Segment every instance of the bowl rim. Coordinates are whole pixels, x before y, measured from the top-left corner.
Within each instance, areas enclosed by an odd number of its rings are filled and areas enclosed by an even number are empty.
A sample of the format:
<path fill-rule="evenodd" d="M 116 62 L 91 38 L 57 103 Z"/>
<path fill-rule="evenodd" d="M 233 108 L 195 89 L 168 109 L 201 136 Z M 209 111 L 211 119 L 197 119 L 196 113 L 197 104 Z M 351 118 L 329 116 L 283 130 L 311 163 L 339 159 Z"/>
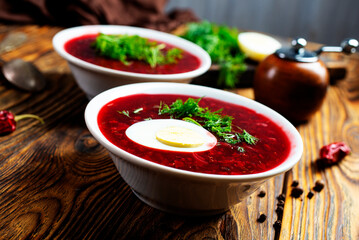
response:
<path fill-rule="evenodd" d="M 223 182 L 241 182 L 257 180 L 263 180 L 283 173 L 289 170 L 300 160 L 303 153 L 303 142 L 301 136 L 297 130 L 290 122 L 277 112 L 262 104 L 246 97 L 230 92 L 204 86 L 195 85 L 180 83 L 168 83 L 152 82 L 150 83 L 137 83 L 120 86 L 105 91 L 96 96 L 87 104 L 84 115 L 86 124 L 90 132 L 97 141 L 109 151 L 113 154 L 127 161 L 140 166 L 164 173 L 181 177 L 191 178 L 193 180 L 205 180 Z M 291 140 L 292 147 L 289 156 L 284 162 L 270 170 L 261 173 L 238 175 L 225 175 L 201 173 L 178 169 L 166 166 L 143 159 L 127 152 L 119 148 L 110 142 L 101 132 L 98 126 L 97 119 L 99 110 L 107 103 L 119 97 L 136 94 L 137 93 L 154 93 L 163 94 L 167 93 L 193 95 L 200 97 L 204 95 L 224 101 L 233 103 L 233 100 L 239 101 L 236 104 L 249 108 L 268 117 L 285 130 Z"/>
<path fill-rule="evenodd" d="M 85 25 L 83 26 L 78 26 L 69 28 L 62 30 L 55 34 L 52 40 L 53 47 L 58 54 L 69 62 L 76 65 L 89 70 L 98 72 L 103 74 L 124 76 L 141 78 L 146 79 L 176 80 L 181 79 L 192 78 L 200 75 L 206 72 L 211 67 L 211 59 L 208 53 L 199 46 L 187 40 L 172 34 L 151 29 L 121 25 Z M 182 73 L 168 74 L 150 74 L 129 72 L 120 70 L 117 70 L 93 64 L 80 59 L 68 53 L 64 47 L 66 42 L 74 38 L 89 34 L 95 34 L 101 32 L 108 34 L 117 34 L 121 33 L 136 34 L 142 37 L 164 42 L 180 48 L 189 52 L 200 59 L 200 66 L 192 71 Z"/>

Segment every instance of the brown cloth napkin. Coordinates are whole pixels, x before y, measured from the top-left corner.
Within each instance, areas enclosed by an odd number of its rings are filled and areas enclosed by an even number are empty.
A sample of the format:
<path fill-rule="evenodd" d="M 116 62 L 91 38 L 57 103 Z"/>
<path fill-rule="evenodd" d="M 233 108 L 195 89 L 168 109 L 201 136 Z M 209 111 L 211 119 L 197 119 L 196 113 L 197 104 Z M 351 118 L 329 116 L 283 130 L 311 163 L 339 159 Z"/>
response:
<path fill-rule="evenodd" d="M 189 9 L 176 9 L 169 13 L 165 13 L 165 7 L 168 0 L 0 0 L 0 22 L 6 23 L 25 24 L 55 25 L 67 27 L 82 25 L 101 24 L 128 25 L 150 28 L 169 32 L 184 23 L 198 20 L 195 14 Z"/>

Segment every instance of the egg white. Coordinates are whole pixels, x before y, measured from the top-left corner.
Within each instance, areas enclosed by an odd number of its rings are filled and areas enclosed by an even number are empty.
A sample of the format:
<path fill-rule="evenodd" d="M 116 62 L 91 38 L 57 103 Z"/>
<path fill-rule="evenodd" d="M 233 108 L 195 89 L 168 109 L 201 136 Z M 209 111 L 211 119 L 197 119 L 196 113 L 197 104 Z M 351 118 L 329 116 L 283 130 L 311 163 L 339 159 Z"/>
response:
<path fill-rule="evenodd" d="M 181 152 L 198 152 L 210 150 L 212 148 L 217 144 L 217 140 L 215 136 L 204 128 L 193 123 L 188 122 L 180 120 L 172 119 L 157 119 L 155 120 L 141 121 L 130 126 L 125 132 L 128 138 L 137 143 L 141 145 L 156 149 Z M 173 126 L 189 129 L 193 131 L 202 136 L 204 140 L 204 144 L 200 146 L 194 147 L 177 147 L 168 145 L 163 143 L 156 139 L 156 133 L 160 130 L 169 127 L 175 127 Z"/>

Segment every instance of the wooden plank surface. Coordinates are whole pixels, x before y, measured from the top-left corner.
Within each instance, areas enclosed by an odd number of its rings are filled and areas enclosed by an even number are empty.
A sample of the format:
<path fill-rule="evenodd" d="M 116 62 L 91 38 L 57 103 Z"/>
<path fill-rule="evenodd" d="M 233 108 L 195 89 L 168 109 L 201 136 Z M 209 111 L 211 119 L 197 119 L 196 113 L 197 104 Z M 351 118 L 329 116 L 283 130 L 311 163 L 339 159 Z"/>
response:
<path fill-rule="evenodd" d="M 346 79 L 330 87 L 324 103 L 321 109 L 308 124 L 298 127 L 304 142 L 304 154 L 300 163 L 294 167 L 289 182 L 293 179 L 298 180 L 306 193 L 312 188 L 317 180 L 322 180 L 326 183 L 323 191 L 317 194 L 310 200 L 302 201 L 287 197 L 281 235 L 281 239 L 359 239 L 359 201 L 358 195 L 359 191 L 359 106 L 359 77 L 358 72 L 359 66 L 358 55 L 349 56 L 351 61 L 348 67 L 348 74 Z M 338 165 L 323 169 L 316 164 L 320 147 L 334 141 L 345 141 L 351 148 L 353 153 Z"/>
<path fill-rule="evenodd" d="M 46 90 L 38 93 L 28 93 L 14 88 L 1 79 L 0 84 L 0 109 L 7 109 L 16 114 L 31 113 L 42 117 L 45 121 L 44 126 L 31 120 L 20 121 L 15 132 L 9 135 L 0 137 L 0 239 L 358 239 L 359 215 L 358 189 L 359 185 L 359 57 L 355 55 L 348 58 L 348 78 L 330 87 L 322 109 L 306 124 L 297 127 L 303 139 L 305 150 L 301 161 L 288 173 L 272 179 L 246 200 L 230 209 L 227 213 L 205 218 L 192 218 L 166 214 L 150 207 L 138 200 L 120 176 L 107 153 L 88 132 L 83 119 L 84 109 L 88 101 L 85 95 L 77 86 L 65 61 L 53 51 L 51 41 L 53 35 L 61 29 L 45 26 L 23 26 L 17 27 L 0 25 L 0 39 L 10 32 L 19 31 L 28 33 L 28 41 L 16 50 L 2 55 L 3 60 L 8 60 L 18 57 L 35 63 L 46 76 L 48 83 Z M 352 149 L 353 153 L 338 165 L 320 171 L 315 164 L 320 146 L 334 141 L 346 141 Z M 290 194 L 292 180 L 298 180 L 306 194 L 318 178 L 325 181 L 325 189 L 309 200 L 304 194 L 301 199 L 293 199 Z M 277 233 L 273 226 L 278 217 L 275 211 L 278 203 L 277 197 L 283 192 L 286 194 L 282 227 Z M 231 90 L 253 99 L 253 92 L 251 88 Z M 261 213 L 266 214 L 267 220 L 260 224 L 257 219 Z M 257 196 L 260 190 L 267 192 L 264 197 Z"/>

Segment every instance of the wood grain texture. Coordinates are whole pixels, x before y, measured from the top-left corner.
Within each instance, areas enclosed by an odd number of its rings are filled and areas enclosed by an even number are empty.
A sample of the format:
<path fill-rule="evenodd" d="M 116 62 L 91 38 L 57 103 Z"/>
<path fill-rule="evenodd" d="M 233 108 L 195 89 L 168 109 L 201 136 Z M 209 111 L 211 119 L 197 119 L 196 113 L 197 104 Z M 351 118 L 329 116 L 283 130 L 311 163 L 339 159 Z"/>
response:
<path fill-rule="evenodd" d="M 340 82 L 335 86 L 331 86 L 322 108 L 308 123 L 298 127 L 304 141 L 305 151 L 299 164 L 285 175 L 280 175 L 268 181 L 256 192 L 243 202 L 233 207 L 226 213 L 210 217 L 197 218 L 183 217 L 164 213 L 148 206 L 138 200 L 126 183 L 121 178 L 107 153 L 90 134 L 85 125 L 83 115 L 88 100 L 85 95 L 77 86 L 65 61 L 52 50 L 51 37 L 61 29 L 45 26 L 1 26 L 0 38 L 10 31 L 22 31 L 28 33 L 29 41 L 15 51 L 7 53 L 2 56 L 6 61 L 18 57 L 34 62 L 46 76 L 49 85 L 43 92 L 30 94 L 19 90 L 0 80 L 0 109 L 7 109 L 16 114 L 31 113 L 42 117 L 46 121 L 43 125 L 31 120 L 20 121 L 15 132 L 9 135 L 0 137 L 0 239 L 358 239 L 358 224 L 359 206 L 357 194 L 359 189 L 359 124 L 358 58 L 349 59 L 351 71 L 346 80 Z M 322 170 L 318 169 L 315 163 L 319 148 L 325 143 L 342 140 L 348 143 L 354 152 L 337 166 Z M 326 184 L 324 190 L 317 194 L 310 200 L 303 195 L 302 200 L 290 197 L 291 180 L 298 179 L 306 194 L 317 179 L 323 179 Z M 282 192 L 286 193 L 285 205 L 281 231 L 277 233 L 272 226 L 278 217 L 275 211 L 278 202 L 277 198 Z M 231 90 L 246 97 L 253 98 L 253 91 L 249 88 Z M 262 212 L 268 218 L 263 224 L 256 221 Z M 257 196 L 260 190 L 267 192 L 264 197 Z"/>
<path fill-rule="evenodd" d="M 281 235 L 281 239 L 359 239 L 359 224 L 357 220 L 359 216 L 359 201 L 357 193 L 359 193 L 359 121 L 358 96 L 359 90 L 357 86 L 359 79 L 358 71 L 351 71 L 358 68 L 359 59 L 356 54 L 351 57 L 351 62 L 346 80 L 339 83 L 335 86 L 331 86 L 321 109 L 308 124 L 298 127 L 304 142 L 304 154 L 299 164 L 293 169 L 286 187 L 290 190 L 290 184 L 293 179 L 298 180 L 305 191 L 302 200 L 290 198 L 288 192 L 285 206 L 285 210 Z M 319 149 L 324 145 L 338 141 L 344 141 L 349 145 L 352 151 L 351 155 L 346 157 L 340 164 L 327 168 L 319 168 L 316 162 L 319 156 Z M 320 193 L 316 193 L 310 201 L 306 196 L 317 180 L 324 180 L 325 188 Z"/>

